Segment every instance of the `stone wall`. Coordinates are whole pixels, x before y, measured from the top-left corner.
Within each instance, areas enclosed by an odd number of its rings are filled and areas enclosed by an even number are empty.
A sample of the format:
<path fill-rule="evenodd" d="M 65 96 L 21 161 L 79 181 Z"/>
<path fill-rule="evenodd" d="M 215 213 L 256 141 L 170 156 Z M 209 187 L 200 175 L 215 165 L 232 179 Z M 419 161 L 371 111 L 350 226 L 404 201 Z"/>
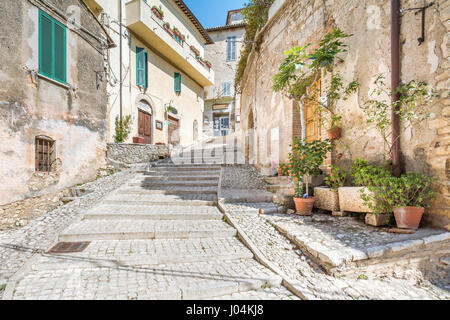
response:
<path fill-rule="evenodd" d="M 293 111 L 292 102 L 280 94 L 272 92 L 272 79 L 284 58 L 283 52 L 294 46 L 312 44 L 311 48 L 316 48 L 321 38 L 335 26 L 354 36 L 346 40 L 348 52 L 342 55 L 344 62 L 337 65 L 334 71 L 342 73 L 344 82 L 359 80 L 360 89 L 347 100 L 337 105 L 337 113 L 343 116 L 342 127 L 342 138 L 335 143 L 331 159 L 341 159 L 338 164 L 347 170 L 356 157 L 365 158 L 372 163 L 382 164 L 387 159 L 384 154 L 384 144 L 380 135 L 374 127 L 367 125 L 365 116 L 360 107 L 369 99 L 369 93 L 374 89 L 373 82 L 378 74 L 384 74 L 389 85 L 390 72 L 390 0 L 351 1 L 311 0 L 303 1 L 287 0 L 269 21 L 259 35 L 256 47 L 250 56 L 242 82 L 241 115 L 242 140 L 253 127 L 255 134 L 254 153 L 258 155 L 256 164 L 261 167 L 273 165 L 260 140 L 265 140 L 272 129 L 279 128 L 279 162 L 286 162 L 292 140 L 297 116 Z M 426 40 L 420 47 L 417 40 L 421 35 L 421 16 L 408 11 L 402 14 L 401 39 L 401 80 L 406 83 L 411 80 L 427 81 L 441 95 L 441 101 L 432 107 L 432 117 L 421 124 L 408 129 L 401 137 L 401 148 L 406 170 L 424 172 L 437 178 L 436 187 L 437 194 L 431 208 L 426 211 L 425 220 L 441 226 L 449 225 L 450 219 L 450 160 L 448 148 L 450 141 L 450 103 L 448 97 L 450 85 L 450 52 L 449 33 L 450 1 L 441 0 L 426 11 Z M 423 1 L 415 0 L 401 1 L 402 8 L 423 7 Z M 322 76 L 322 88 L 330 79 L 329 73 Z M 321 128 L 319 138 L 327 138 L 325 128 Z"/>
<path fill-rule="evenodd" d="M 85 6 L 79 0 L 48 0 L 45 5 L 42 1 L 22 1 L 0 1 L 0 62 L 0 136 L 3 142 L 0 146 L 0 205 L 28 198 L 56 192 L 73 185 L 94 179 L 99 168 L 104 166 L 106 146 L 106 123 L 107 105 L 106 84 L 103 55 L 106 51 L 106 35 L 99 24 Z M 39 73 L 39 10 L 47 13 L 66 27 L 66 83 L 55 81 Z M 54 162 L 50 173 L 36 172 L 36 149 L 35 142 L 37 136 L 45 136 L 53 140 L 55 145 Z M 67 18 L 73 18 L 81 24 L 82 28 L 69 22 Z"/>
<path fill-rule="evenodd" d="M 133 164 L 144 163 L 157 160 L 166 158 L 170 156 L 169 150 L 168 146 L 158 145 L 130 144 L 111 144 L 113 143 L 107 145 L 107 162 L 110 163 Z"/>

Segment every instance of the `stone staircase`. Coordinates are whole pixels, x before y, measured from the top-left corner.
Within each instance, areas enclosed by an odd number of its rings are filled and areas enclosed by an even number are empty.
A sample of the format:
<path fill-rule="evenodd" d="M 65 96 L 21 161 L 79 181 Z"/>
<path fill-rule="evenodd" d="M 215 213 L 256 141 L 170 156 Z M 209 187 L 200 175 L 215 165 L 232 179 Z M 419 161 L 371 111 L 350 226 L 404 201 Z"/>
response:
<path fill-rule="evenodd" d="M 281 278 L 252 258 L 253 254 L 236 238 L 236 230 L 224 221 L 223 216 L 216 206 L 220 167 L 211 165 L 196 166 L 192 165 L 180 166 L 166 161 L 159 162 L 145 170 L 139 170 L 132 179 L 106 197 L 96 206 L 87 211 L 83 218 L 60 233 L 58 242 L 90 242 L 86 249 L 80 252 L 44 254 L 34 261 L 28 274 L 18 283 L 14 294 L 16 299 L 26 299 L 35 288 L 45 287 L 47 291 L 34 293 L 34 297 L 40 294 L 57 299 L 206 299 L 223 296 L 262 297 L 273 297 L 272 287 L 278 296 L 293 296 L 281 284 Z M 95 288 L 94 292 L 81 288 Z"/>

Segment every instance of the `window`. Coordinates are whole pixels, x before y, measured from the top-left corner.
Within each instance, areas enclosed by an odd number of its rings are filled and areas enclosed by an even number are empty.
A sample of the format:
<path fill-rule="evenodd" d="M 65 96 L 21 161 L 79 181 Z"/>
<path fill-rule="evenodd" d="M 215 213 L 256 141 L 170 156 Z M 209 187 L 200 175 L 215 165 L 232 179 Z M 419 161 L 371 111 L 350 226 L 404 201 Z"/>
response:
<path fill-rule="evenodd" d="M 226 83 L 222 83 L 222 96 L 231 96 L 231 83 L 229 82 L 224 82 Z"/>
<path fill-rule="evenodd" d="M 66 27 L 42 11 L 39 11 L 39 73 L 45 76 L 62 83 L 66 83 Z"/>
<path fill-rule="evenodd" d="M 136 47 L 136 85 L 146 88 L 148 88 L 148 53 L 144 48 Z"/>
<path fill-rule="evenodd" d="M 176 72 L 174 75 L 174 88 L 175 92 L 180 93 L 181 91 L 181 74 Z"/>
<path fill-rule="evenodd" d="M 227 37 L 227 61 L 236 61 L 236 36 L 232 36 L 234 37 Z"/>
<path fill-rule="evenodd" d="M 50 172 L 52 165 L 55 160 L 55 141 L 48 137 L 40 136 L 35 138 L 35 170 L 42 172 Z"/>

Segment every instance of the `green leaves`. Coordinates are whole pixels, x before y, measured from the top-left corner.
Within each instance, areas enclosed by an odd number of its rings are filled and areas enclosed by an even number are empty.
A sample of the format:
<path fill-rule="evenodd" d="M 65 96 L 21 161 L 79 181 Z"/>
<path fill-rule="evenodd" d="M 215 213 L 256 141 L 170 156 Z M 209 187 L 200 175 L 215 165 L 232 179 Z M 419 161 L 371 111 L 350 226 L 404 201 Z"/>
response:
<path fill-rule="evenodd" d="M 351 171 L 355 184 L 366 187 L 369 192 L 362 191 L 361 198 L 368 207 L 373 210 L 373 214 L 392 213 L 394 207 L 404 207 L 408 206 L 425 207 L 428 201 L 434 197 L 434 192 L 432 188 L 432 183 L 435 179 L 421 173 L 408 172 L 399 178 L 393 177 L 388 169 L 389 168 L 369 165 L 367 161 L 356 158 L 353 164 Z"/>
<path fill-rule="evenodd" d="M 122 121 L 120 121 L 120 117 L 116 115 L 115 124 L 115 133 L 116 133 L 114 137 L 115 139 L 115 143 L 122 143 L 127 140 L 129 134 L 130 134 L 131 130 L 131 126 L 132 122 L 131 115 L 126 115 L 128 116 L 122 117 Z"/>
<path fill-rule="evenodd" d="M 343 187 L 345 184 L 346 178 L 347 180 L 348 173 L 342 169 L 336 166 L 332 165 L 331 168 L 331 172 L 329 176 L 325 177 L 325 184 L 329 187 L 335 190 L 336 190 L 340 187 Z"/>

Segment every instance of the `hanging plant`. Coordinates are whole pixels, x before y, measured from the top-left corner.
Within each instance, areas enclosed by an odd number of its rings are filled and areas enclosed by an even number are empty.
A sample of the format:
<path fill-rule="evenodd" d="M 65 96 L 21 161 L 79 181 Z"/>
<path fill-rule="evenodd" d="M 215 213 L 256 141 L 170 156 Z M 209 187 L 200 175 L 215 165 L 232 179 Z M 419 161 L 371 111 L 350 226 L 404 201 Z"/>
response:
<path fill-rule="evenodd" d="M 161 21 L 164 17 L 164 13 L 162 9 L 156 6 L 154 6 L 152 7 L 152 11 Z"/>

